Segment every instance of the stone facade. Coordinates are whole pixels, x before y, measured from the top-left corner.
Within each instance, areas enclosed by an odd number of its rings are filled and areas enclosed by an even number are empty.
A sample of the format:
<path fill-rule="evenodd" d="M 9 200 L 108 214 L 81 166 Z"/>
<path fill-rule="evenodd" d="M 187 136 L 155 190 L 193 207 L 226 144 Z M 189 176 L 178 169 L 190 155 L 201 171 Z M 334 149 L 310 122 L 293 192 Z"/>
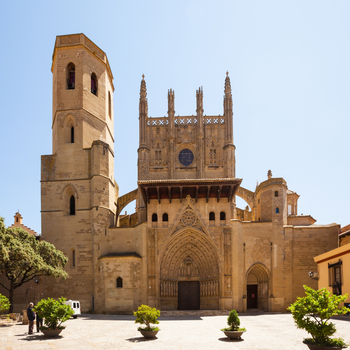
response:
<path fill-rule="evenodd" d="M 289 190 L 284 178 L 273 178 L 270 170 L 267 179 L 253 191 L 240 187 L 241 181 L 235 174 L 235 147 L 233 141 L 233 117 L 230 79 L 227 72 L 224 86 L 223 115 L 205 116 L 203 108 L 203 88 L 196 91 L 196 115 L 175 116 L 175 92 L 169 89 L 167 117 L 149 118 L 145 77 L 141 80 L 139 112 L 138 186 L 134 191 L 120 196 L 118 187 L 114 179 L 114 153 L 113 76 L 105 53 L 82 34 L 57 37 L 53 57 L 53 155 L 42 156 L 41 171 L 42 217 L 42 236 L 65 253 L 69 260 L 66 268 L 70 277 L 66 281 L 45 279 L 45 296 L 61 296 L 81 301 L 82 312 L 115 313 L 129 313 L 142 303 L 165 310 L 188 309 L 222 310 L 256 308 L 272 311 L 283 311 L 303 292 L 302 285 L 307 284 L 317 288 L 317 282 L 309 280 L 308 271 L 315 269 L 314 257 L 338 246 L 338 225 L 317 226 L 310 218 L 297 215 L 297 202 L 299 195 Z M 136 214 L 121 215 L 123 208 L 136 199 Z M 245 209 L 236 208 L 235 199 L 238 195 L 248 203 Z"/>

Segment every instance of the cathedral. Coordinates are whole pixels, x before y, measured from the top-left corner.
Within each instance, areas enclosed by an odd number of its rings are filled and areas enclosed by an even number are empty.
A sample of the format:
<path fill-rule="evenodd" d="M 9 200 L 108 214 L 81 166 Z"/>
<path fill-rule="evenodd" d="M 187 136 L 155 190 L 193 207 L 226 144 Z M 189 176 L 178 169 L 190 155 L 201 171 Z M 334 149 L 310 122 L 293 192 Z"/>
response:
<path fill-rule="evenodd" d="M 106 54 L 83 34 L 57 36 L 53 54 L 52 154 L 41 156 L 41 196 L 42 238 L 52 243 L 68 257 L 66 269 L 70 277 L 66 280 L 44 279 L 42 297 L 63 297 L 81 301 L 82 312 L 109 313 L 130 313 L 143 303 L 162 310 L 235 310 L 242 312 L 252 309 L 282 312 L 303 293 L 304 283 L 317 289 L 317 280 L 309 279 L 308 272 L 317 269 L 313 257 L 338 247 L 339 224 L 317 225 L 311 215 L 298 215 L 298 194 L 289 189 L 284 178 L 274 178 L 269 170 L 266 179 L 252 191 L 241 186 L 242 179 L 236 177 L 232 98 L 230 79 L 228 72 L 224 80 L 222 115 L 206 116 L 203 109 L 203 89 L 196 90 L 196 110 L 194 115 L 175 116 L 175 92 L 168 89 L 168 108 L 166 117 L 149 118 L 146 82 L 145 77 L 141 78 L 139 105 L 138 181 L 133 192 L 121 194 L 114 176 L 114 137 L 114 125 L 119 123 L 113 112 L 113 75 Z M 136 200 L 136 212 L 130 215 L 122 215 L 123 207 Z M 247 205 L 244 209 L 236 207 L 236 196 L 243 198 Z"/>

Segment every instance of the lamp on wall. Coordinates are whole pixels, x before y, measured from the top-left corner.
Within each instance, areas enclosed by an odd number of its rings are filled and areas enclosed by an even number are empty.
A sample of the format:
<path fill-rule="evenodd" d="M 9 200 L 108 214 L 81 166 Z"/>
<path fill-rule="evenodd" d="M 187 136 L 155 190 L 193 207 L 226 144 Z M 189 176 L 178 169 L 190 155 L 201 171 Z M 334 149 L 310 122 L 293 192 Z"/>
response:
<path fill-rule="evenodd" d="M 311 271 L 308 273 L 310 278 L 313 279 L 318 280 L 319 278 L 319 274 L 320 273 Z"/>

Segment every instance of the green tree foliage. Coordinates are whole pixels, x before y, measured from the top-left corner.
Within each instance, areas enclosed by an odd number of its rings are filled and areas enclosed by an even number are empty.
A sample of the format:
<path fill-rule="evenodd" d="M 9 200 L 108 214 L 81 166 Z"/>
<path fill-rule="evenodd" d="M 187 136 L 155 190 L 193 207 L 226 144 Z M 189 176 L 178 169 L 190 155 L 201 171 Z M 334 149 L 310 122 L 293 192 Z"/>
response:
<path fill-rule="evenodd" d="M 50 329 L 65 328 L 60 325 L 66 321 L 74 314 L 74 310 L 72 309 L 70 305 L 65 304 L 66 298 L 61 297 L 57 300 L 50 298 L 40 300 L 34 309 L 39 317 L 44 319 L 45 326 L 42 328 Z"/>
<path fill-rule="evenodd" d="M 9 311 L 10 305 L 9 299 L 5 296 L 1 294 L 0 295 L 0 315 L 4 313 L 5 313 L 8 309 Z"/>
<path fill-rule="evenodd" d="M 297 328 L 306 330 L 312 337 L 312 339 L 305 339 L 305 343 L 312 343 L 327 346 L 341 345 L 345 345 L 343 340 L 341 338 L 335 339 L 330 338 L 336 331 L 335 324 L 328 322 L 331 317 L 337 315 L 342 315 L 350 311 L 347 307 L 340 307 L 340 304 L 346 300 L 348 295 L 341 296 L 333 295 L 324 288 L 319 290 L 315 290 L 305 285 L 304 286 L 306 296 L 300 297 L 287 309 L 291 311 Z"/>
<path fill-rule="evenodd" d="M 239 329 L 240 324 L 240 320 L 237 312 L 235 311 L 237 310 L 231 310 L 227 320 L 228 325 L 232 328 L 231 329 L 235 331 Z"/>
<path fill-rule="evenodd" d="M 136 316 L 135 324 L 136 323 L 144 324 L 146 326 L 145 328 L 139 327 L 138 330 L 160 330 L 158 329 L 160 328 L 151 326 L 151 324 L 159 324 L 159 322 L 157 319 L 160 315 L 160 311 L 147 305 L 141 305 L 137 308 L 139 309 L 135 312 L 134 310 L 134 316 Z"/>
<path fill-rule="evenodd" d="M 5 275 L 8 281 L 4 283 L 0 282 L 0 285 L 9 292 L 9 299 L 11 304 L 9 312 L 13 312 L 13 299 L 14 291 L 22 285 L 40 276 L 47 276 L 67 278 L 68 274 L 64 271 L 64 267 L 67 263 L 67 259 L 62 252 L 58 250 L 51 244 L 42 240 L 39 241 L 36 237 L 19 228 L 5 228 L 4 219 L 0 217 L 0 274 Z"/>

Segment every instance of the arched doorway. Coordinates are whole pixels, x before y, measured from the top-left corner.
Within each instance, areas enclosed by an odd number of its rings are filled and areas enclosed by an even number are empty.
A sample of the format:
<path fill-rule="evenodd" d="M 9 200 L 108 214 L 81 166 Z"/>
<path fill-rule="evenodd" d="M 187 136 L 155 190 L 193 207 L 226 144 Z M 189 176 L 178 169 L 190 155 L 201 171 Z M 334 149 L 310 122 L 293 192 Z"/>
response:
<path fill-rule="evenodd" d="M 174 233 L 164 249 L 162 257 L 160 261 L 160 304 L 162 310 L 174 310 L 219 309 L 219 268 L 217 251 L 205 233 L 195 228 L 190 228 L 185 228 Z"/>
<path fill-rule="evenodd" d="M 248 271 L 246 276 L 247 286 L 247 309 L 258 308 L 264 311 L 268 311 L 269 307 L 268 299 L 269 293 L 269 272 L 265 265 L 261 263 L 257 263 L 252 265 Z"/>

